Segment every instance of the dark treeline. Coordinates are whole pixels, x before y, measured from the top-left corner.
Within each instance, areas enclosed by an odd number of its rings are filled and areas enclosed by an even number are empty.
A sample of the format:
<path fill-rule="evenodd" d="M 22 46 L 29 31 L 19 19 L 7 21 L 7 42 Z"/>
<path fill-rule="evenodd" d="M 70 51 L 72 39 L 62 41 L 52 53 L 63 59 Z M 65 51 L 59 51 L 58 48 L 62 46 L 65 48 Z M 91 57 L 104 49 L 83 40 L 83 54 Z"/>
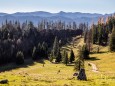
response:
<path fill-rule="evenodd" d="M 16 55 L 19 59 L 20 56 L 23 56 L 23 58 L 28 58 L 33 56 L 31 55 L 35 55 L 34 52 L 36 52 L 35 47 L 38 51 L 38 45 L 43 47 L 39 48 L 42 49 L 46 49 L 42 46 L 47 45 L 48 48 L 47 52 L 50 53 L 52 48 L 55 37 L 57 37 L 59 40 L 60 46 L 61 46 L 67 43 L 73 39 L 71 38 L 78 35 L 82 35 L 82 32 L 89 26 L 84 23 L 79 25 L 79 26 L 74 22 L 68 24 L 64 24 L 66 23 L 60 21 L 56 22 L 49 22 L 44 20 L 44 21 L 39 22 L 38 26 L 36 28 L 32 22 L 27 22 L 27 21 L 22 24 L 19 24 L 21 23 L 17 21 L 15 22 L 5 20 L 7 21 L 1 25 L 3 26 L 0 27 L 0 64 L 5 64 L 10 62 L 14 62 L 18 60 L 16 60 Z M 47 56 L 46 58 L 48 58 Z"/>

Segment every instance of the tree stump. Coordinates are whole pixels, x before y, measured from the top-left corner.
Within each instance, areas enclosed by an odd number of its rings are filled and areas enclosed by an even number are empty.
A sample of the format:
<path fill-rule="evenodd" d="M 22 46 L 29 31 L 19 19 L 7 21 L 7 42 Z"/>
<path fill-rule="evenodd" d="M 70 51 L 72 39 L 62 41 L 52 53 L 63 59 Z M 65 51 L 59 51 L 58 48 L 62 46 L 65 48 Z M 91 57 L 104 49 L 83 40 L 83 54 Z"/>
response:
<path fill-rule="evenodd" d="M 78 75 L 77 79 L 80 80 L 87 80 L 86 74 L 85 73 L 85 69 L 81 69 Z"/>

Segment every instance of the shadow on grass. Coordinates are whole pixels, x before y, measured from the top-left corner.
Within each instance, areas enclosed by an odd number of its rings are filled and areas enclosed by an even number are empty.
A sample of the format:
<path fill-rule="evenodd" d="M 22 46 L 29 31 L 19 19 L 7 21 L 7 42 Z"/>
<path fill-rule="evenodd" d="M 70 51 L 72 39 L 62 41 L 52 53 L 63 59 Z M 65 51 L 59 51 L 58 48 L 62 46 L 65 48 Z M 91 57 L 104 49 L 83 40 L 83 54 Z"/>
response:
<path fill-rule="evenodd" d="M 34 61 L 42 64 L 45 64 L 44 59 L 39 59 L 41 60 Z"/>
<path fill-rule="evenodd" d="M 9 70 L 21 68 L 26 68 L 26 67 L 34 65 L 34 61 L 31 59 L 26 59 L 24 64 L 20 65 L 16 65 L 16 63 L 11 63 L 3 65 L 0 66 L 0 72 L 11 71 Z"/>
<path fill-rule="evenodd" d="M 41 64 L 45 64 L 44 59 L 34 61 L 31 59 L 25 59 L 25 60 L 24 64 L 20 65 L 17 65 L 15 62 L 3 65 L 0 65 L 0 74 L 2 72 L 9 71 L 13 69 L 24 68 L 28 68 L 26 67 L 31 66 L 35 64 L 34 62 L 41 63 Z"/>
<path fill-rule="evenodd" d="M 89 57 L 91 58 L 85 60 L 88 60 L 93 61 L 97 60 L 101 60 L 99 58 L 95 57 Z"/>

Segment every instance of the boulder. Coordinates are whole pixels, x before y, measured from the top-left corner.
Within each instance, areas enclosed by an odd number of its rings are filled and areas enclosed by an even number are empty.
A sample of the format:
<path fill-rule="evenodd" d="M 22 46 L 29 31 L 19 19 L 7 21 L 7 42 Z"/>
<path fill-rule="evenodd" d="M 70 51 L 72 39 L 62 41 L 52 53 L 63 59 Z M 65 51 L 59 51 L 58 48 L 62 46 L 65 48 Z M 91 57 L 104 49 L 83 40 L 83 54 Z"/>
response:
<path fill-rule="evenodd" d="M 7 84 L 8 82 L 8 80 L 6 79 L 4 80 L 0 80 L 0 84 Z"/>

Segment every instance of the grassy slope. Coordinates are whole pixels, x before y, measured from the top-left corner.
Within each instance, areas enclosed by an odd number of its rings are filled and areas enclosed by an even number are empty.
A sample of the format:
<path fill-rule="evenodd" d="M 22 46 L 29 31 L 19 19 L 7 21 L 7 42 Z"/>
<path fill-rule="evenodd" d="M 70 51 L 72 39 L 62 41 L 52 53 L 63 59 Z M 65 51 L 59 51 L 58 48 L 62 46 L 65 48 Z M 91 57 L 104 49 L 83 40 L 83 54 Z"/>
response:
<path fill-rule="evenodd" d="M 27 66 L 23 66 L 22 68 L 12 69 L 12 70 L 0 73 L 0 80 L 3 79 L 8 79 L 9 81 L 9 85 L 12 86 L 21 86 L 19 85 L 26 86 L 24 85 L 31 86 L 65 86 L 114 86 L 115 84 L 115 53 L 107 53 L 107 48 L 103 48 L 103 46 L 100 51 L 103 53 L 97 54 L 91 54 L 90 56 L 92 59 L 85 62 L 86 73 L 88 80 L 89 81 L 81 81 L 75 80 L 77 79 L 72 77 L 74 76 L 72 76 L 74 72 L 73 70 L 73 66 L 66 66 L 62 64 L 53 64 L 48 61 L 45 61 L 45 66 L 43 67 L 44 66 L 40 63 L 35 62 L 35 63 L 32 64 Z M 96 73 L 91 70 L 91 67 L 88 66 L 87 62 L 91 62 L 96 64 L 100 72 Z M 77 51 L 78 45 L 82 45 L 83 43 L 83 39 L 80 39 L 78 43 L 77 41 L 74 48 L 72 47 L 76 55 L 77 55 Z M 68 48 L 68 54 L 71 47 L 71 45 L 68 45 L 62 48 Z M 15 66 L 11 64 L 3 67 L 11 67 L 9 66 L 15 67 Z M 26 63 L 30 62 L 32 60 L 27 60 Z M 60 70 L 60 73 L 57 72 Z M 3 86 L 2 84 L 1 86 Z"/>

